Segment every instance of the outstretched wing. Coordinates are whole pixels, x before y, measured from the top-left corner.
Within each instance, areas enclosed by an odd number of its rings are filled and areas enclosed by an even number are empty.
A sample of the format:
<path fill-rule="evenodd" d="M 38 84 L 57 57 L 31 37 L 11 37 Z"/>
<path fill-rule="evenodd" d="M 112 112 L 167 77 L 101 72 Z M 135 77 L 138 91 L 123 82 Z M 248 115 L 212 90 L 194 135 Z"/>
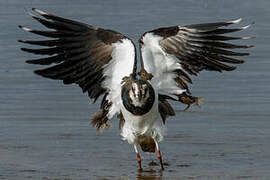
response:
<path fill-rule="evenodd" d="M 21 48 L 23 51 L 40 55 L 46 55 L 48 56 L 40 59 L 27 60 L 26 62 L 32 64 L 49 65 L 54 64 L 46 69 L 35 70 L 35 73 L 47 78 L 63 80 L 64 84 L 76 83 L 82 88 L 83 92 L 88 92 L 89 97 L 95 102 L 100 95 L 105 95 L 101 104 L 102 110 L 94 115 L 93 124 L 99 128 L 106 123 L 107 120 L 112 117 L 115 113 L 119 113 L 121 85 L 122 78 L 136 72 L 136 61 L 135 48 L 131 40 L 116 31 L 99 28 L 72 20 L 67 19 L 43 12 L 37 9 L 31 9 L 38 15 L 29 14 L 36 20 L 51 30 L 47 31 L 41 30 L 33 30 L 19 25 L 21 29 L 32 33 L 50 38 L 50 40 L 19 40 L 19 42 L 34 45 L 45 46 L 49 48 L 33 49 Z"/>
<path fill-rule="evenodd" d="M 239 20 L 204 24 L 189 25 L 185 26 L 177 26 L 161 28 L 144 33 L 140 40 L 140 47 L 142 59 L 142 66 L 147 72 L 153 74 L 152 82 L 156 85 L 159 92 L 161 94 L 172 97 L 177 96 L 181 102 L 181 95 L 184 95 L 183 99 L 192 101 L 192 97 L 190 92 L 188 86 L 192 81 L 189 75 L 197 75 L 201 70 L 226 71 L 230 71 L 235 69 L 236 67 L 230 64 L 239 64 L 245 62 L 241 59 L 231 57 L 234 56 L 243 56 L 248 55 L 248 53 L 232 51 L 228 49 L 243 48 L 249 48 L 253 45 L 239 45 L 228 43 L 227 40 L 248 39 L 251 37 L 235 37 L 225 36 L 224 34 L 235 32 L 248 28 L 248 26 L 237 28 L 223 28 L 221 27 L 239 23 L 242 19 L 237 19 Z"/>

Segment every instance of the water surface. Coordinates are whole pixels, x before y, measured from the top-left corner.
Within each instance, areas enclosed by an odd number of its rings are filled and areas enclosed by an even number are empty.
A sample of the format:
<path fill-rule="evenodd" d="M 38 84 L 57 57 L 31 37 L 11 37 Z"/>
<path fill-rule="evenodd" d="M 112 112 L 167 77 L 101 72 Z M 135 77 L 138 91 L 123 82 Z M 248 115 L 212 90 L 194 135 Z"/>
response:
<path fill-rule="evenodd" d="M 55 179 L 59 180 L 108 179 L 145 179 L 149 180 L 172 179 L 270 179 L 270 173 L 270 95 L 270 78 L 269 43 L 270 1 L 266 0 L 254 1 L 219 0 L 215 1 L 210 0 L 156 1 L 128 1 L 124 0 L 110 1 L 68 1 L 62 0 L 54 1 L 30 0 L 26 1 L 12 0 L 1 0 L 0 5 L 0 104 L 0 179 L 37 179 L 48 180 Z M 163 26 L 230 20 L 242 17 L 245 25 L 255 21 L 255 25 L 240 34 L 256 36 L 256 38 L 248 42 L 257 46 L 249 50 L 252 55 L 245 58 L 247 62 L 234 71 L 225 73 L 207 72 L 202 72 L 199 77 L 194 77 L 193 94 L 204 97 L 206 103 L 200 108 L 194 107 L 183 113 L 184 106 L 180 104 L 174 104 L 178 116 L 169 119 L 167 125 L 168 129 L 166 139 L 160 144 L 166 166 L 165 171 L 160 172 L 158 166 L 150 166 L 149 163 L 153 161 L 157 162 L 155 155 L 142 154 L 144 172 L 138 172 L 136 158 L 133 147 L 122 141 L 118 129 L 117 118 L 112 119 L 112 128 L 100 135 L 96 133 L 95 129 L 90 127 L 89 120 L 98 107 L 90 102 L 87 95 L 82 94 L 80 89 L 76 85 L 64 86 L 61 82 L 41 78 L 31 73 L 37 66 L 25 64 L 24 60 L 35 57 L 18 50 L 21 46 L 16 40 L 21 39 L 30 39 L 36 36 L 20 31 L 16 25 L 20 24 L 32 27 L 42 27 L 25 14 L 24 8 L 29 9 L 34 7 L 101 27 L 114 29 L 126 34 L 136 42 L 144 31 Z"/>

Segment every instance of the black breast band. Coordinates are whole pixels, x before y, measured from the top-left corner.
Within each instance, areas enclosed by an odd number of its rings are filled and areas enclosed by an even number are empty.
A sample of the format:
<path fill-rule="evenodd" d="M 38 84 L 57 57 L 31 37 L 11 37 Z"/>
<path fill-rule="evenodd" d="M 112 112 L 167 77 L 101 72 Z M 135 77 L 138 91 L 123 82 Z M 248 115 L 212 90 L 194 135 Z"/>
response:
<path fill-rule="evenodd" d="M 155 93 L 153 88 L 147 81 L 139 80 L 139 83 L 146 84 L 148 86 L 149 94 L 150 95 L 145 104 L 141 107 L 137 107 L 132 104 L 132 101 L 130 97 L 129 96 L 129 91 L 131 87 L 124 86 L 123 85 L 121 94 L 124 107 L 131 113 L 135 115 L 143 115 L 149 112 L 151 109 L 154 103 L 155 99 Z"/>

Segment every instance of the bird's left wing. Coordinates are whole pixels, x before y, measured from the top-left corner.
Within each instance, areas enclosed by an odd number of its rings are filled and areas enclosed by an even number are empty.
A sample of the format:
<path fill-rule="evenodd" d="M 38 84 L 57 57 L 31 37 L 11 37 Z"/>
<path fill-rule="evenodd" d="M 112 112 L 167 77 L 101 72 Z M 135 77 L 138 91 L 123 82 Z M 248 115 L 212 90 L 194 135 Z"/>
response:
<path fill-rule="evenodd" d="M 153 79 L 151 80 L 160 94 L 166 95 L 165 98 L 179 98 L 180 101 L 187 104 L 193 101 L 191 94 L 187 85 L 192 82 L 189 75 L 197 75 L 200 71 L 205 70 L 224 71 L 222 70 L 230 71 L 235 69 L 235 67 L 227 64 L 236 64 L 243 63 L 243 60 L 231 57 L 248 55 L 248 53 L 231 51 L 230 49 L 241 48 L 248 48 L 253 46 L 251 45 L 238 45 L 225 42 L 229 40 L 242 39 L 248 39 L 248 37 L 238 37 L 224 36 L 223 34 L 231 33 L 245 29 L 250 26 L 248 26 L 237 28 L 223 28 L 221 27 L 239 23 L 242 19 L 237 19 L 239 20 L 222 22 L 201 24 L 182 26 L 175 26 L 156 29 L 145 33 L 140 40 L 140 49 L 142 60 L 142 67 L 149 73 L 153 74 Z"/>
<path fill-rule="evenodd" d="M 37 9 L 32 10 L 39 15 L 29 14 L 36 20 L 46 27 L 53 30 L 48 31 L 42 30 L 33 30 L 19 25 L 22 30 L 50 38 L 49 40 L 18 40 L 20 42 L 32 45 L 36 45 L 50 47 L 38 49 L 20 48 L 24 51 L 35 54 L 42 55 L 47 55 L 47 57 L 33 60 L 26 60 L 27 63 L 43 65 L 53 65 L 44 69 L 36 70 L 35 73 L 47 78 L 63 80 L 64 84 L 77 84 L 82 88 L 83 92 L 88 92 L 89 97 L 95 101 L 100 95 L 104 95 L 101 105 L 101 111 L 95 114 L 92 122 L 98 129 L 106 125 L 107 120 L 111 118 L 115 114 L 120 113 L 121 94 L 120 96 L 122 78 L 136 72 L 136 64 L 135 47 L 130 39 L 115 31 L 103 29 L 43 12 Z"/>

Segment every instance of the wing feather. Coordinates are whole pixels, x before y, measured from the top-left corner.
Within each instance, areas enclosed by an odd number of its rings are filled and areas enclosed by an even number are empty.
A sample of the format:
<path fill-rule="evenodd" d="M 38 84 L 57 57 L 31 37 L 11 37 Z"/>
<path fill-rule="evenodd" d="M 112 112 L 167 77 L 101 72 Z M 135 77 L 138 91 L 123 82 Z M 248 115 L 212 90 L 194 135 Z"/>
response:
<path fill-rule="evenodd" d="M 191 94 L 187 85 L 193 82 L 187 74 L 196 75 L 203 70 L 218 71 L 230 71 L 235 69 L 236 67 L 230 64 L 239 64 L 244 62 L 243 60 L 238 58 L 238 57 L 250 55 L 248 54 L 250 53 L 233 51 L 233 49 L 243 49 L 253 47 L 253 45 L 242 45 L 230 43 L 227 41 L 234 40 L 244 40 L 252 38 L 250 37 L 241 37 L 227 36 L 228 33 L 237 32 L 248 28 L 250 25 L 238 28 L 223 28 L 226 26 L 237 24 L 242 20 L 237 18 L 237 20 L 231 21 L 212 23 L 188 25 L 184 26 L 179 26 L 165 27 L 157 29 L 144 33 L 140 40 L 140 47 L 142 63 L 142 67 L 149 73 L 153 74 L 153 84 L 157 84 L 157 90 L 166 97 L 176 97 L 186 91 L 189 94 Z"/>
<path fill-rule="evenodd" d="M 48 78 L 62 80 L 64 84 L 77 84 L 81 87 L 83 92 L 88 92 L 88 96 L 96 102 L 99 96 L 104 95 L 102 102 L 101 111 L 94 116 L 92 123 L 99 129 L 115 114 L 120 112 L 120 100 L 121 84 L 122 78 L 136 72 L 136 60 L 135 47 L 132 41 L 123 35 L 113 30 L 107 30 L 64 18 L 49 14 L 34 8 L 33 11 L 36 15 L 29 13 L 33 18 L 51 30 L 33 30 L 27 27 L 19 26 L 22 30 L 46 37 L 53 38 L 49 40 L 19 40 L 19 42 L 26 44 L 48 47 L 39 49 L 25 48 L 21 48 L 21 50 L 30 53 L 41 55 L 47 55 L 47 57 L 27 60 L 26 62 L 31 64 L 52 65 L 52 66 L 42 69 L 35 70 L 34 72 L 39 75 Z"/>

